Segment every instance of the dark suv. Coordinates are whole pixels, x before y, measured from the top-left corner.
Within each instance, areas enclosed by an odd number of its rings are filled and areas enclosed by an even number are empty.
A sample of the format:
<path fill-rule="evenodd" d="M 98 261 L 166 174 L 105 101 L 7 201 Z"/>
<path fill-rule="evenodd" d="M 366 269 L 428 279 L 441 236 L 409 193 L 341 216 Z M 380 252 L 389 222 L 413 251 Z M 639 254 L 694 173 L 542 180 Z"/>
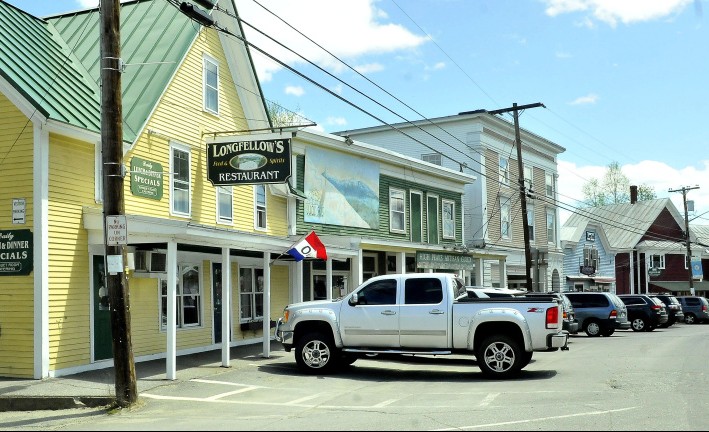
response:
<path fill-rule="evenodd" d="M 668 315 L 664 303 L 657 298 L 642 294 L 625 294 L 617 296 L 623 301 L 627 307 L 628 315 L 631 325 L 632 331 L 651 331 L 659 326 L 668 322 Z"/>
<path fill-rule="evenodd" d="M 651 297 L 655 297 L 659 299 L 664 303 L 668 313 L 668 322 L 659 326 L 662 328 L 666 328 L 672 325 L 677 322 L 684 322 L 684 315 L 681 304 L 677 298 L 674 295 L 666 293 L 658 293 L 656 294 L 650 294 Z"/>
<path fill-rule="evenodd" d="M 600 336 L 611 336 L 616 329 L 621 329 L 626 330 L 630 328 L 630 323 L 627 318 L 627 308 L 623 302 L 614 294 L 606 292 L 565 292 L 564 294 L 568 297 L 572 304 L 577 319 L 581 329 L 589 336 L 593 337 Z"/>
<path fill-rule="evenodd" d="M 681 303 L 685 318 L 685 323 L 689 324 L 700 323 L 709 321 L 709 303 L 706 298 L 699 296 L 678 296 L 677 298 Z"/>

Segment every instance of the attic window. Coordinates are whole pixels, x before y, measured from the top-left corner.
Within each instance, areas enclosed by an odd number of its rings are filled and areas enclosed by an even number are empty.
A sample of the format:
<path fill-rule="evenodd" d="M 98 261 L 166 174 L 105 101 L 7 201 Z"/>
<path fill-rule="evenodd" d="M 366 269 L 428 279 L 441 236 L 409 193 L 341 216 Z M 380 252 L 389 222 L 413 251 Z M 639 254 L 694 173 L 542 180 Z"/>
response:
<path fill-rule="evenodd" d="M 204 110 L 218 116 L 219 112 L 219 66 L 216 60 L 205 56 L 204 59 L 203 75 L 204 89 Z"/>

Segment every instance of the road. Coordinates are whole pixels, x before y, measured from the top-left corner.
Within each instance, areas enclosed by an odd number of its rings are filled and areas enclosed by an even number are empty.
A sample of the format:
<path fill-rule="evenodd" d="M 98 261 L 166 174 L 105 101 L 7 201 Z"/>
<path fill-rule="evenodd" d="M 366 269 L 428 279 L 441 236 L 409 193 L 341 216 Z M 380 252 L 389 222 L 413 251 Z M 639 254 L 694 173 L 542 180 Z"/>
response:
<path fill-rule="evenodd" d="M 292 354 L 277 350 L 268 360 L 255 357 L 203 379 L 171 383 L 141 394 L 136 407 L 107 414 L 99 410 L 71 410 L 67 412 L 3 413 L 2 430 L 192 430 L 592 430 L 617 431 L 638 430 L 707 430 L 709 426 L 709 367 L 709 325 L 677 325 L 647 333 L 621 331 L 608 338 L 591 338 L 583 334 L 571 337 L 569 352 L 537 353 L 518 379 L 502 381 L 484 379 L 473 357 L 457 356 L 430 358 L 415 357 L 359 360 L 343 373 L 332 376 L 305 376 L 297 372 Z M 8 415 L 24 415 L 24 421 L 12 418 Z"/>

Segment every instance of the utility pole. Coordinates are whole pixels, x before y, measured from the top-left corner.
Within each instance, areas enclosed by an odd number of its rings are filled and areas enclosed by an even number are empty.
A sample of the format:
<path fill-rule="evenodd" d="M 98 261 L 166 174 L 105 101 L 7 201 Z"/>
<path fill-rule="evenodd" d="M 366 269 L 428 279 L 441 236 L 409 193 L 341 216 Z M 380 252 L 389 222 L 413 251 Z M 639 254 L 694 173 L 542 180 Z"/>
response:
<path fill-rule="evenodd" d="M 671 188 L 668 192 L 682 192 L 683 196 L 683 200 L 685 223 L 686 251 L 687 249 L 686 263 L 688 270 L 689 281 L 690 295 L 695 295 L 693 280 L 692 266 L 691 257 L 691 242 L 689 228 L 688 210 L 687 203 L 687 192 L 694 189 L 699 189 L 698 185 L 692 187 L 688 187 L 688 186 L 673 190 Z"/>
<path fill-rule="evenodd" d="M 109 217 L 114 221 L 125 221 L 122 115 L 121 84 L 122 63 L 120 59 L 120 0 L 101 0 L 100 5 L 101 124 L 103 189 L 104 233 L 106 268 L 106 284 L 109 294 L 115 377 L 116 403 L 122 407 L 127 407 L 137 402 L 137 387 L 130 328 L 130 315 L 128 289 L 128 280 L 124 271 L 126 259 L 127 227 L 125 223 L 114 224 L 110 229 L 126 232 L 125 236 L 120 235 L 113 239 L 109 239 Z"/>
<path fill-rule="evenodd" d="M 528 108 L 545 107 L 542 103 L 536 103 L 520 106 L 514 103 L 512 107 L 487 112 L 490 114 L 499 114 L 512 111 L 514 116 L 515 138 L 515 143 L 517 152 L 519 187 L 521 203 L 525 249 L 526 286 L 529 291 L 533 291 L 531 271 L 532 267 L 532 260 L 529 233 L 529 224 L 527 212 L 526 197 L 527 192 L 525 186 L 524 171 L 522 157 L 522 150 L 519 123 L 519 111 L 524 110 Z"/>

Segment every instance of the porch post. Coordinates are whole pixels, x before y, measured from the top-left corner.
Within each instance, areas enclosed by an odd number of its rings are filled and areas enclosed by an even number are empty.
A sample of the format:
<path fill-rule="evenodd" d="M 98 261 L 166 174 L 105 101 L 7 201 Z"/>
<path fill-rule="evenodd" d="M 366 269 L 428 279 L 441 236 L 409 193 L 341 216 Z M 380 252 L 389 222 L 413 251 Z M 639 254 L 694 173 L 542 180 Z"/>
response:
<path fill-rule="evenodd" d="M 294 303 L 298 303 L 303 301 L 303 273 L 304 275 L 303 266 L 304 264 L 302 260 L 296 263 L 296 279 L 293 285 L 295 288 L 295 292 L 293 293 L 294 297 Z"/>
<path fill-rule="evenodd" d="M 231 305 L 231 277 L 230 254 L 230 249 L 226 247 L 222 249 L 222 289 L 221 318 L 222 338 L 221 342 L 222 356 L 222 367 L 230 367 L 230 351 L 231 333 L 230 324 L 232 321 L 230 303 Z"/>
<path fill-rule="evenodd" d="M 483 259 L 481 258 L 474 258 L 475 266 L 475 279 L 474 277 L 473 285 L 478 286 L 483 286 Z"/>
<path fill-rule="evenodd" d="M 332 287 L 333 267 L 332 258 L 328 257 L 326 261 L 326 298 L 328 301 L 332 300 Z"/>
<path fill-rule="evenodd" d="M 263 349 L 262 358 L 270 358 L 270 324 L 271 316 L 270 309 L 271 273 L 270 252 L 265 251 L 263 255 L 263 333 Z"/>
<path fill-rule="evenodd" d="M 396 273 L 399 274 L 405 274 L 406 272 L 406 254 L 405 252 L 401 252 L 397 254 L 397 264 Z"/>
<path fill-rule="evenodd" d="M 634 283 L 635 275 L 634 252 L 631 250 L 629 254 L 629 263 L 630 265 L 628 275 L 629 273 L 630 285 L 630 294 L 635 294 L 635 285 Z"/>
<path fill-rule="evenodd" d="M 177 264 L 177 244 L 173 239 L 167 243 L 167 326 L 166 330 L 167 340 L 166 363 L 166 376 L 168 380 L 176 380 L 176 326 L 177 328 L 176 315 L 177 273 L 178 273 Z"/>
<path fill-rule="evenodd" d="M 508 286 L 507 283 L 507 279 L 506 260 L 504 259 L 499 259 L 498 263 L 499 269 L 499 276 L 500 278 L 499 283 L 501 288 L 505 288 Z"/>

